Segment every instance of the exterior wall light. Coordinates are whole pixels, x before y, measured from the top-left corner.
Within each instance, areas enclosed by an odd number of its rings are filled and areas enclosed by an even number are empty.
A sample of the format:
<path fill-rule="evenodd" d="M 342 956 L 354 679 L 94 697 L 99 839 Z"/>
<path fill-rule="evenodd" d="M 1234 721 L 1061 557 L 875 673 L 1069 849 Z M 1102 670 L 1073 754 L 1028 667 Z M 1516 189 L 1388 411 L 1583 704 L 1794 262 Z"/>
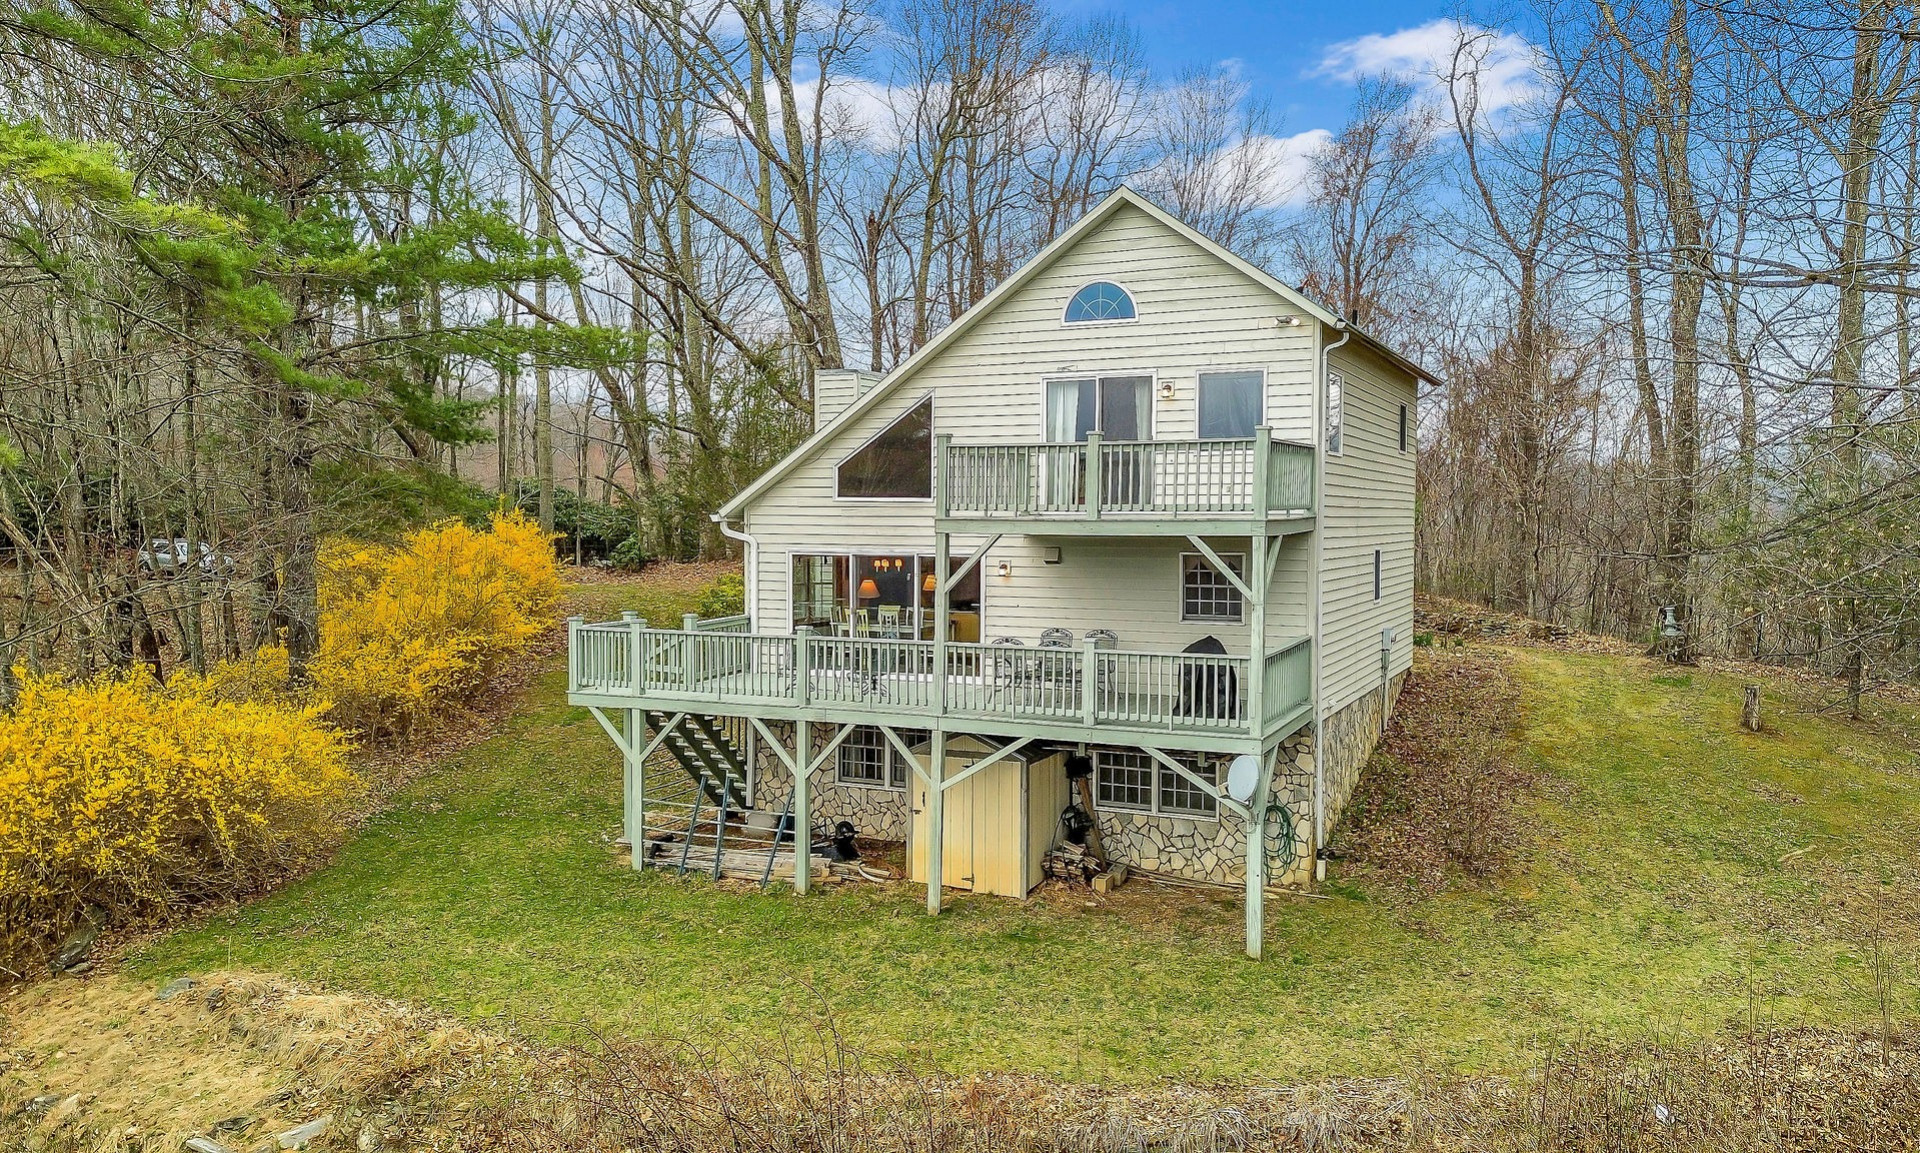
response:
<path fill-rule="evenodd" d="M 1012 569 L 1010 561 L 1004 559 L 997 562 L 997 575 L 1002 578 L 1007 578 L 1011 576 Z"/>

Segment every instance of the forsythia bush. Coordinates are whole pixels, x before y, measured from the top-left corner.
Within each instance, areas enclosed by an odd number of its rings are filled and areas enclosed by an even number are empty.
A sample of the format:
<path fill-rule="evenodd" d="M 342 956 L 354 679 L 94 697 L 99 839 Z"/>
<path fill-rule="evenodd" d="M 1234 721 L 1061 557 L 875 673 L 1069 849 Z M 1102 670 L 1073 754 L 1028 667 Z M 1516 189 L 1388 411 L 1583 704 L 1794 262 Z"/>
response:
<path fill-rule="evenodd" d="M 398 548 L 330 541 L 321 552 L 320 618 L 321 650 L 308 667 L 316 690 L 331 702 L 334 720 L 372 734 L 409 734 L 445 705 L 468 698 L 547 624 L 561 596 L 561 578 L 549 537 L 521 512 L 496 514 L 487 532 L 452 521 L 409 534 Z"/>
<path fill-rule="evenodd" d="M 296 706 L 220 699 L 217 677 L 178 676 L 164 689 L 142 673 L 66 684 L 17 670 L 22 686 L 15 708 L 0 715 L 0 953 L 14 955 L 64 928 L 89 904 L 123 917 L 163 909 L 176 900 L 238 895 L 259 889 L 329 842 L 362 786 L 347 768 L 345 738 L 319 719 L 325 705 Z"/>

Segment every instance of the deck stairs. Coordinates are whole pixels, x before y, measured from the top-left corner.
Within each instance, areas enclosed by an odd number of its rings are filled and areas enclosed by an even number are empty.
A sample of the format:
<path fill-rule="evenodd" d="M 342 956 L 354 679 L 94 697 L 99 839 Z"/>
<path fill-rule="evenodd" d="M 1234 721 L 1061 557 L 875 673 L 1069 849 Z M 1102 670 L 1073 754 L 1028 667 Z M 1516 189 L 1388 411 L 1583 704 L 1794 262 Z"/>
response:
<path fill-rule="evenodd" d="M 689 713 L 662 745 L 698 786 L 707 804 L 739 814 L 748 808 L 748 770 L 744 732 L 730 731 L 712 717 Z M 650 710 L 644 715 L 648 727 L 657 732 L 672 720 L 668 714 Z"/>

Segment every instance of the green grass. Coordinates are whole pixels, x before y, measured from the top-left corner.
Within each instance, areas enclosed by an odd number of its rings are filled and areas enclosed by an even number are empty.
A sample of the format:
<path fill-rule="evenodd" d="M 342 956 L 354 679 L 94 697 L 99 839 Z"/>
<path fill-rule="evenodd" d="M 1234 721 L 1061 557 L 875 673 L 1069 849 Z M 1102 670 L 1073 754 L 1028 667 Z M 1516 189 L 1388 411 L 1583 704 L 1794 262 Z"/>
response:
<path fill-rule="evenodd" d="M 147 946 L 130 959 L 135 973 L 157 981 L 184 972 L 240 966 L 423 1003 L 469 1019 L 498 1019 L 543 1036 L 570 1037 L 579 1025 L 622 1034 L 671 1034 L 715 1046 L 827 1015 L 866 1051 L 939 1069 L 1035 1071 L 1093 1079 L 1278 1077 L 1511 1068 L 1567 1041 L 1706 1032 L 1748 1013 L 1783 1022 L 1865 1023 L 1878 1012 L 1867 960 L 1876 936 L 1903 964 L 1894 1011 L 1915 1014 L 1920 789 L 1912 747 L 1896 735 L 1775 708 L 1773 734 L 1737 731 L 1738 684 L 1704 671 L 1668 678 L 1643 663 L 1522 649 L 1513 660 L 1527 700 L 1525 752 L 1545 775 L 1520 868 L 1496 885 L 1417 900 L 1378 878 L 1335 878 L 1327 898 L 1270 901 L 1267 961 L 1238 956 L 1239 906 L 1233 897 L 1130 886 L 1112 903 L 961 898 L 938 920 L 922 915 L 922 891 L 902 886 L 832 888 L 803 899 L 633 873 L 613 862 L 620 806 L 618 758 L 590 716 L 563 704 L 563 674 L 547 672 L 506 732 L 451 758 L 402 794 L 322 871 L 268 898 Z"/>

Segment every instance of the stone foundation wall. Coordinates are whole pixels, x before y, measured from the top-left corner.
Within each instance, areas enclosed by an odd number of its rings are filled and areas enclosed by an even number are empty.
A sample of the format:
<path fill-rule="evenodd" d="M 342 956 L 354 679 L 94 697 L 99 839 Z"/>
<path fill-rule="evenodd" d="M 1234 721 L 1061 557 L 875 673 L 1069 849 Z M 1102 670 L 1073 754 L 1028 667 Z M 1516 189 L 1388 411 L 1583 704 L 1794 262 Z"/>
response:
<path fill-rule="evenodd" d="M 1335 827 L 1384 728 L 1381 694 L 1372 691 L 1324 718 L 1322 752 L 1324 756 L 1325 820 L 1329 832 Z M 1389 681 L 1387 707 L 1388 714 L 1405 683 L 1407 674 L 1403 672 Z"/>
<path fill-rule="evenodd" d="M 1315 850 L 1312 843 L 1313 787 L 1316 760 L 1324 757 L 1325 811 L 1329 830 L 1336 824 L 1382 731 L 1381 695 L 1371 692 L 1324 719 L 1320 741 L 1306 729 L 1282 743 L 1270 788 L 1272 803 L 1285 813 L 1271 809 L 1266 833 L 1268 874 L 1272 884 L 1303 884 L 1311 882 Z M 1245 883 L 1245 822 L 1227 812 L 1214 820 L 1119 811 L 1099 812 L 1101 838 L 1109 856 L 1139 869 L 1225 885 Z M 891 842 L 906 842 L 912 821 L 908 790 L 837 784 L 831 764 L 814 774 L 811 798 L 812 822 L 820 830 L 846 819 L 863 836 Z M 792 775 L 765 741 L 755 741 L 754 800 L 755 809 L 777 815 L 792 796 Z M 792 742 L 792 723 L 773 721 L 767 726 L 781 741 Z M 1389 684 L 1389 709 L 1405 682 L 1404 672 Z"/>
<path fill-rule="evenodd" d="M 1225 811 L 1215 820 L 1119 811 L 1101 811 L 1098 818 L 1104 848 L 1110 858 L 1139 869 L 1205 882 L 1237 885 L 1245 883 L 1246 822 Z M 1270 810 L 1265 837 L 1268 876 L 1270 884 L 1304 884 L 1310 879 L 1312 866 L 1310 850 L 1313 765 L 1313 736 L 1304 730 L 1282 744 L 1270 788 L 1270 803 L 1285 812 Z"/>
<path fill-rule="evenodd" d="M 905 842 L 912 822 L 907 790 L 842 784 L 836 781 L 832 761 L 812 775 L 809 799 L 810 819 L 816 829 L 828 829 L 841 820 L 849 821 L 861 836 L 892 842 Z M 755 741 L 754 808 L 777 816 L 786 806 L 793 793 L 793 775 L 779 757 L 764 741 Z M 790 722 L 768 721 L 768 729 L 791 749 L 793 727 Z M 822 742 L 818 725 L 815 731 L 815 756 Z"/>

